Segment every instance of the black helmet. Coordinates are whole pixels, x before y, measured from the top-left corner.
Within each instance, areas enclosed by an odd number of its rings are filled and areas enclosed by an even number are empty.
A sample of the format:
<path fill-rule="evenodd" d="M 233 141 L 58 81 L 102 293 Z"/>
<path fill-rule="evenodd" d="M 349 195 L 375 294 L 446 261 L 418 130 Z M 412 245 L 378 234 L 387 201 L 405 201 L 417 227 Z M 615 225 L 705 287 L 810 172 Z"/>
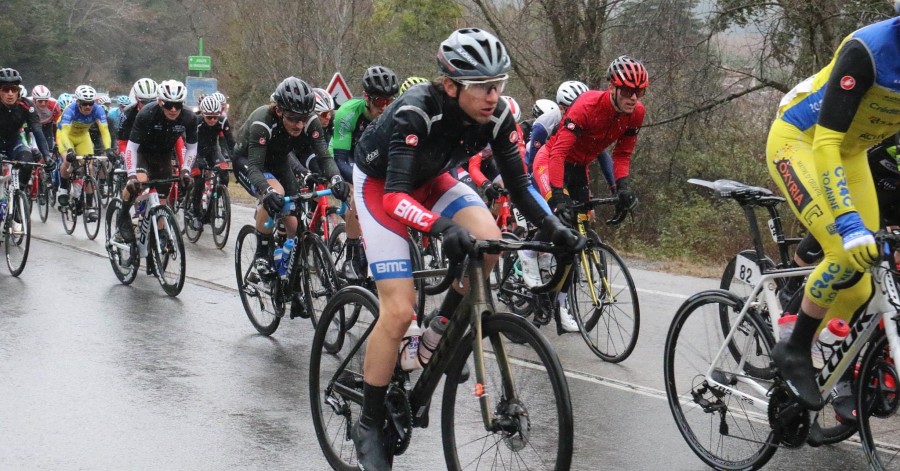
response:
<path fill-rule="evenodd" d="M 366 94 L 380 96 L 393 96 L 397 94 L 399 90 L 398 76 L 390 69 L 382 66 L 372 66 L 367 69 L 363 76 L 363 87 Z"/>
<path fill-rule="evenodd" d="M 0 71 L 0 83 L 15 84 L 21 84 L 22 78 L 18 71 L 14 69 L 10 68 L 2 68 Z"/>
<path fill-rule="evenodd" d="M 444 41 L 440 45 L 437 56 L 437 62 L 440 73 L 452 78 L 490 78 L 497 77 L 507 74 L 511 66 L 510 58 L 503 44 L 493 34 L 474 28 L 467 28 L 455 31 Z"/>
<path fill-rule="evenodd" d="M 306 115 L 312 113 L 315 107 L 315 95 L 307 83 L 302 80 L 292 76 L 283 80 L 276 89 L 272 97 L 277 105 L 284 111 Z"/>

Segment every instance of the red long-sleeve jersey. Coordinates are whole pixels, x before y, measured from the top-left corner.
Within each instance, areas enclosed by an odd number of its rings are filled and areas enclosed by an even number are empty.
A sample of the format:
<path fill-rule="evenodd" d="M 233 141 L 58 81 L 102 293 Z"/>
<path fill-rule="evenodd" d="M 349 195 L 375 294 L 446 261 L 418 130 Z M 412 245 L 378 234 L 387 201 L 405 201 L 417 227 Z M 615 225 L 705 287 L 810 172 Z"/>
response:
<path fill-rule="evenodd" d="M 596 159 L 600 152 L 615 142 L 615 147 L 612 154 L 615 180 L 629 175 L 631 156 L 635 146 L 639 130 L 642 125 L 645 114 L 645 107 L 639 101 L 630 115 L 618 112 L 613 105 L 610 91 L 589 90 L 581 95 L 566 112 L 558 129 L 546 145 L 550 154 L 549 174 L 551 187 L 562 188 L 564 184 L 564 163 L 568 162 L 584 166 Z"/>

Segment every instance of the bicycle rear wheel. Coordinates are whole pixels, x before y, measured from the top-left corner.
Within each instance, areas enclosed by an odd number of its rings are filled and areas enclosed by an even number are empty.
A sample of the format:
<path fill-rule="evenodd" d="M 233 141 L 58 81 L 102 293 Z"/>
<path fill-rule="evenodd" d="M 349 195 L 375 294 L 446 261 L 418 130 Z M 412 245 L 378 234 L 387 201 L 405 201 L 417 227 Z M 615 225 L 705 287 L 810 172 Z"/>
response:
<path fill-rule="evenodd" d="M 216 247 L 222 249 L 227 243 L 230 231 L 231 219 L 231 211 L 230 196 L 227 187 L 223 185 L 219 185 L 214 193 L 210 207 L 210 214 L 213 238 Z"/>
<path fill-rule="evenodd" d="M 570 469 L 573 451 L 573 424 L 571 398 L 563 370 L 556 353 L 535 327 L 520 317 L 510 313 L 494 313 L 483 318 L 481 340 L 485 353 L 485 377 L 483 389 L 492 406 L 493 430 L 485 430 L 480 401 L 472 392 L 478 389 L 472 352 L 474 336 L 470 331 L 461 342 L 447 370 L 442 401 L 442 428 L 444 455 L 448 469 L 524 469 L 545 470 Z M 464 363 L 472 373 L 467 381 L 460 385 L 459 380 Z M 505 340 L 507 336 L 523 339 L 523 344 L 515 345 Z M 509 358 L 507 363 L 499 361 L 504 357 Z"/>
<path fill-rule="evenodd" d="M 891 356 L 887 337 L 882 333 L 878 333 L 870 341 L 862 363 L 859 379 L 855 390 L 857 401 L 856 407 L 860 437 L 871 470 L 900 470 L 900 417 L 897 413 L 900 405 L 900 382 L 895 361 Z"/>
<path fill-rule="evenodd" d="M 699 293 L 688 299 L 677 311 L 668 332 L 664 352 L 664 381 L 669 405 L 679 431 L 695 454 L 708 465 L 718 469 L 732 470 L 759 469 L 769 460 L 776 450 L 776 439 L 769 425 L 764 394 L 750 386 L 753 382 L 765 392 L 772 387 L 772 380 L 754 377 L 738 369 L 739 362 L 731 355 L 723 353 L 715 366 L 711 364 L 725 341 L 719 320 L 719 310 L 723 308 L 739 313 L 743 303 L 735 294 L 725 291 L 713 290 Z M 741 337 L 735 340 L 742 348 L 742 358 L 761 357 L 767 361 L 774 342 L 770 333 L 754 316 L 745 316 L 739 331 Z M 759 401 L 745 401 L 721 387 L 709 383 L 705 376 L 712 366 L 715 381 L 755 397 L 761 397 Z"/>
<path fill-rule="evenodd" d="M 346 234 L 345 223 L 341 223 L 332 228 L 328 240 L 328 247 L 332 260 L 339 275 L 346 260 L 346 242 L 347 238 Z"/>
<path fill-rule="evenodd" d="M 64 229 L 67 235 L 71 235 L 74 231 L 77 224 L 77 216 L 75 206 L 80 203 L 69 195 L 69 202 L 64 206 L 59 206 L 59 209 Z"/>
<path fill-rule="evenodd" d="M 174 212 L 166 206 L 157 206 L 150 211 L 151 223 L 151 239 L 150 246 L 154 259 L 158 281 L 165 292 L 170 296 L 176 297 L 181 291 L 185 282 L 186 268 L 185 251 L 181 234 Z"/>
<path fill-rule="evenodd" d="M 280 294 L 280 285 L 279 280 L 263 281 L 256 271 L 253 264 L 257 245 L 257 240 L 255 226 L 245 225 L 239 232 L 235 246 L 235 257 L 234 262 L 237 286 L 245 311 L 252 324 L 260 334 L 268 336 L 273 334 L 277 329 L 284 312 L 284 304 L 278 301 Z"/>
<path fill-rule="evenodd" d="M 184 234 L 190 242 L 195 243 L 198 241 L 202 233 L 202 227 L 196 230 L 193 226 L 193 215 L 200 216 L 200 212 L 203 208 L 194 208 L 193 197 L 188 197 L 185 202 L 185 207 L 182 213 L 183 219 L 183 232 Z"/>
<path fill-rule="evenodd" d="M 635 346 L 638 338 L 640 325 L 640 311 L 636 289 L 630 273 L 621 257 L 610 247 L 594 236 L 593 247 L 586 249 L 573 267 L 574 272 L 569 292 L 570 306 L 583 339 L 594 354 L 605 361 L 618 363 L 629 357 Z"/>
<path fill-rule="evenodd" d="M 21 190 L 16 190 L 9 201 L 8 210 L 4 224 L 4 241 L 7 264 L 11 274 L 16 277 L 20 275 L 24 269 L 30 249 L 31 229 L 31 223 L 28 212 L 27 198 Z"/>
<path fill-rule="evenodd" d="M 89 175 L 84 178 L 84 184 L 82 196 L 84 203 L 83 223 L 87 237 L 91 240 L 95 239 L 99 232 L 101 224 L 101 196 L 99 192 L 99 186 L 95 178 Z M 89 215 L 93 212 L 94 221 L 89 221 Z"/>
<path fill-rule="evenodd" d="M 314 336 L 309 363 L 309 382 L 313 424 L 319 444 L 328 462 L 335 470 L 352 471 L 358 470 L 356 450 L 349 432 L 354 420 L 361 415 L 363 388 L 363 366 L 368 337 L 378 317 L 378 301 L 372 293 L 358 286 L 348 286 L 337 293 L 324 308 Z M 357 321 L 351 324 L 342 319 L 346 312 L 357 312 Z"/>
<path fill-rule="evenodd" d="M 132 283 L 136 277 L 140 264 L 140 258 L 137 254 L 137 247 L 135 242 L 129 243 L 127 249 L 113 245 L 113 241 L 115 240 L 118 233 L 118 218 L 123 206 L 123 201 L 117 197 L 111 200 L 107 207 L 105 221 L 106 250 L 114 273 L 121 283 L 128 285 Z"/>

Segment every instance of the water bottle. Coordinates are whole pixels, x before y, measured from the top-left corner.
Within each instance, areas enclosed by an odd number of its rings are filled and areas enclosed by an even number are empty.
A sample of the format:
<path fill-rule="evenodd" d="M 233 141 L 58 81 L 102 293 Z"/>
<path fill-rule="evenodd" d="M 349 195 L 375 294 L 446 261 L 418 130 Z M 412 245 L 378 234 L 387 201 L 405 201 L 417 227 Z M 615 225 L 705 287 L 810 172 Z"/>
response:
<path fill-rule="evenodd" d="M 791 335 L 795 326 L 797 318 L 797 315 L 793 314 L 787 314 L 789 315 L 784 315 L 778 320 L 779 330 L 779 336 L 780 340 L 787 340 Z"/>
<path fill-rule="evenodd" d="M 849 335 L 850 331 L 849 325 L 843 320 L 835 318 L 828 322 L 827 326 L 819 333 L 817 341 L 814 342 L 811 353 L 814 367 L 820 370 L 824 366 L 826 361 L 831 357 L 835 348 Z"/>
<path fill-rule="evenodd" d="M 201 200 L 201 204 L 200 208 L 205 208 L 207 207 L 208 199 L 208 195 L 210 192 L 212 181 L 210 180 L 206 180 L 205 183 L 205 189 L 202 193 Z"/>
<path fill-rule="evenodd" d="M 449 321 L 446 317 L 438 316 L 433 318 L 428 328 L 422 335 L 418 352 L 419 360 L 422 365 L 425 365 L 429 362 L 432 355 L 436 349 L 440 340 L 446 331 Z"/>
<path fill-rule="evenodd" d="M 295 247 L 296 243 L 294 239 L 290 238 L 285 241 L 282 248 L 283 252 L 283 259 L 286 264 L 290 258 L 290 256 L 292 251 Z"/>
<path fill-rule="evenodd" d="M 408 329 L 404 335 L 400 347 L 400 358 L 401 368 L 406 371 L 411 371 L 416 369 L 420 369 L 422 365 L 419 361 L 418 352 L 422 333 L 422 329 L 418 325 L 414 314 Z"/>
<path fill-rule="evenodd" d="M 277 270 L 280 276 L 285 277 L 287 273 L 286 267 L 284 263 L 284 250 L 279 247 L 274 250 L 273 258 L 274 266 Z"/>

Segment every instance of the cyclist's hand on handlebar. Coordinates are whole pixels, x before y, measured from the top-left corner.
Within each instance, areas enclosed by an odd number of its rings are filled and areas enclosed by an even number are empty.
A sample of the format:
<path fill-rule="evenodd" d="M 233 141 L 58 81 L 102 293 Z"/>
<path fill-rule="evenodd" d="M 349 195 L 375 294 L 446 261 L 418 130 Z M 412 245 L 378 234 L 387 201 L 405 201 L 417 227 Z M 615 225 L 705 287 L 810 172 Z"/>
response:
<path fill-rule="evenodd" d="M 136 175 L 128 176 L 128 180 L 126 184 L 126 189 L 132 198 L 142 192 L 143 187 L 142 182 L 138 181 Z"/>
<path fill-rule="evenodd" d="M 476 240 L 467 230 L 450 219 L 445 217 L 441 217 L 433 224 L 431 233 L 434 235 L 440 234 L 442 238 L 442 245 L 444 252 L 450 260 L 455 261 L 461 260 L 473 250 Z"/>
<path fill-rule="evenodd" d="M 336 175 L 332 177 L 330 182 L 331 184 L 330 188 L 334 197 L 341 201 L 346 201 L 350 194 L 351 188 L 348 182 L 344 181 L 340 175 Z"/>
<path fill-rule="evenodd" d="M 500 192 L 502 188 L 499 184 L 493 183 L 487 179 L 482 185 L 482 189 L 485 196 L 488 200 L 495 200 L 500 197 Z"/>
<path fill-rule="evenodd" d="M 550 202 L 551 207 L 555 209 L 556 216 L 565 224 L 571 224 L 574 220 L 574 213 L 572 209 L 572 203 L 570 197 L 566 194 L 562 188 L 552 188 L 552 192 Z"/>
<path fill-rule="evenodd" d="M 262 201 L 264 209 L 268 212 L 271 217 L 276 217 L 282 210 L 285 203 L 283 195 L 280 194 L 271 187 L 269 187 Z"/>
<path fill-rule="evenodd" d="M 191 185 L 193 180 L 191 176 L 191 171 L 188 169 L 182 169 L 180 175 L 181 183 L 184 188 L 189 188 Z"/>
<path fill-rule="evenodd" d="M 634 191 L 630 186 L 629 177 L 622 177 L 616 181 L 616 185 L 618 200 L 616 207 L 617 214 L 633 210 L 638 204 L 638 199 Z"/>
<path fill-rule="evenodd" d="M 69 149 L 66 154 L 65 158 L 66 162 L 67 162 L 71 163 L 76 161 L 76 155 L 73 149 Z"/>
<path fill-rule="evenodd" d="M 841 236 L 843 242 L 843 246 L 850 256 L 850 262 L 852 267 L 858 271 L 864 271 L 873 265 L 877 260 L 879 255 L 878 248 L 873 235 L 864 225 L 858 213 L 854 211 L 849 213 L 842 214 L 836 218 L 835 223 L 838 232 Z"/>
<path fill-rule="evenodd" d="M 555 245 L 566 247 L 574 253 L 583 250 L 588 240 L 577 231 L 565 225 L 558 219 L 552 216 L 546 216 L 542 226 L 542 231 L 546 234 L 546 238 Z"/>

